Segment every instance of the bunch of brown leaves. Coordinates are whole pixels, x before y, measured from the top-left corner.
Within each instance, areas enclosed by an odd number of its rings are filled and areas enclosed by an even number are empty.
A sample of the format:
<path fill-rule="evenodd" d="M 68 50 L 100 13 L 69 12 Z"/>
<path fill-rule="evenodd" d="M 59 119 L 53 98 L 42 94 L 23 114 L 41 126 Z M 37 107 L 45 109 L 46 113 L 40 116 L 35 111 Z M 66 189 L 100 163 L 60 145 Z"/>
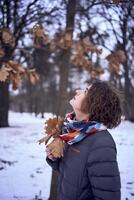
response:
<path fill-rule="evenodd" d="M 12 82 L 13 86 L 14 91 L 16 88 L 17 90 L 17 88 L 21 81 L 21 78 L 25 72 L 25 70 L 21 65 L 14 61 L 10 60 L 6 63 L 3 63 L 3 65 L 1 69 L 0 70 L 0 81 L 4 81 L 9 80 Z"/>
<path fill-rule="evenodd" d="M 101 74 L 102 73 L 102 69 L 101 71 L 100 68 L 96 70 L 94 70 L 94 68 L 93 64 L 87 55 L 90 53 L 96 53 L 98 55 L 102 53 L 102 49 L 98 49 L 95 45 L 93 45 L 89 39 L 89 37 L 87 37 L 83 38 L 83 39 L 73 43 L 73 47 L 72 45 L 73 50 L 73 54 L 71 58 L 71 63 L 72 63 L 77 66 L 80 66 L 84 68 L 89 72 L 91 73 L 91 77 L 94 72 L 95 76 L 93 76 L 93 78 Z"/>
<path fill-rule="evenodd" d="M 107 56 L 106 59 L 108 60 L 109 64 L 109 71 L 114 74 L 118 74 L 120 70 L 120 64 L 126 61 L 126 57 L 124 52 L 121 50 L 119 50 Z"/>
<path fill-rule="evenodd" d="M 43 142 L 47 143 L 48 139 L 52 136 L 55 138 L 59 136 L 61 134 L 62 130 L 62 128 L 64 120 L 62 117 L 56 117 L 54 118 L 50 118 L 47 120 L 46 120 L 44 129 L 46 136 L 42 138 L 39 140 L 39 144 L 43 143 Z"/>
<path fill-rule="evenodd" d="M 1 39 L 4 44 L 9 45 L 13 47 L 14 47 L 15 43 L 15 37 L 14 36 L 10 30 L 11 29 L 5 28 L 1 28 L 0 31 L 1 35 Z"/>
<path fill-rule="evenodd" d="M 48 37 L 48 36 L 45 31 L 42 25 L 42 24 L 37 23 L 37 25 L 36 23 L 32 29 L 33 35 L 33 41 L 36 48 L 40 48 L 44 46 L 44 44 L 47 44 L 49 42 Z"/>
<path fill-rule="evenodd" d="M 98 67 L 94 67 L 91 72 L 91 78 L 94 79 L 98 78 L 100 75 L 104 74 L 104 69 L 100 66 L 96 66 Z"/>
<path fill-rule="evenodd" d="M 72 48 L 71 47 L 73 42 L 72 39 L 72 33 L 71 32 L 67 32 L 62 35 L 61 36 L 59 40 L 58 40 L 56 44 L 57 46 L 58 47 L 64 49 Z"/>
<path fill-rule="evenodd" d="M 39 81 L 39 76 L 36 72 L 35 69 L 29 69 L 31 70 L 25 69 L 20 63 L 19 65 L 16 61 L 10 60 L 6 63 L 3 63 L 2 68 L 0 70 L 0 81 L 10 81 L 12 83 L 14 91 L 15 90 L 16 90 L 20 84 L 22 80 L 23 77 L 27 75 L 28 77 L 29 75 L 30 81 L 34 84 L 38 79 Z"/>
<path fill-rule="evenodd" d="M 95 45 L 93 45 L 89 39 L 89 37 L 86 37 L 81 40 L 77 41 L 73 41 L 72 36 L 72 32 L 71 30 L 67 30 L 67 32 L 63 32 L 57 35 L 53 40 L 49 41 L 48 36 L 43 28 L 44 27 L 40 24 L 36 24 L 33 28 L 34 38 L 34 43 L 37 48 L 39 48 L 46 44 L 50 43 L 49 44 L 51 50 L 54 50 L 58 48 L 65 49 L 71 48 L 72 50 L 72 55 L 70 61 L 72 63 L 76 66 L 82 67 L 86 69 L 91 75 L 91 77 L 94 72 L 95 76 L 95 77 L 101 75 L 103 71 L 102 68 L 100 71 L 100 68 L 92 71 L 92 70 L 94 67 L 91 61 L 92 60 L 89 60 L 88 56 L 85 56 L 89 53 L 95 53 L 98 55 L 102 53 L 102 49 L 98 49 Z"/>
<path fill-rule="evenodd" d="M 49 42 L 50 48 L 51 50 L 55 50 L 56 48 L 67 49 L 72 47 L 73 42 L 72 37 L 72 33 L 68 31 L 67 32 L 63 32 L 59 34 L 56 36 L 55 37 L 53 40 L 51 40 L 50 44 Z"/>
<path fill-rule="evenodd" d="M 26 70 L 26 72 L 29 77 L 31 83 L 34 84 L 40 79 L 39 74 L 37 73 L 35 68 L 31 69 Z"/>
<path fill-rule="evenodd" d="M 5 53 L 4 49 L 0 48 L 0 58 L 2 58 L 5 54 Z"/>

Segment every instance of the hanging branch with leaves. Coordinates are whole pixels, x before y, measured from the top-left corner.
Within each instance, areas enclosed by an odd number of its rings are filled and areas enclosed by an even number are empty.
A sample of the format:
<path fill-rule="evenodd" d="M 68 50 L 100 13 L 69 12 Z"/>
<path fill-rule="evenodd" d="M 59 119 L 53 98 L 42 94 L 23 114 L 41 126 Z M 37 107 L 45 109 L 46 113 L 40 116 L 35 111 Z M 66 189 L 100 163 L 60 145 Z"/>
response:
<path fill-rule="evenodd" d="M 98 56 L 102 53 L 102 49 L 97 48 L 94 44 L 92 44 L 88 37 L 86 37 L 80 40 L 76 41 L 75 42 L 72 38 L 72 33 L 68 31 L 67 32 L 63 32 L 58 35 L 55 36 L 55 38 L 50 40 L 46 31 L 43 27 L 42 24 L 36 23 L 32 30 L 33 36 L 33 43 L 35 48 L 42 48 L 47 45 L 48 45 L 49 49 L 53 51 L 57 49 L 66 49 L 70 48 L 71 50 L 70 63 L 71 63 L 78 67 L 81 67 L 87 70 L 90 74 L 93 79 L 97 78 L 104 73 L 104 69 L 100 66 L 95 66 L 93 62 L 89 58 L 89 54 L 93 54 L 94 53 Z M 0 48 L 0 60 L 1 64 L 0 75 L 0 80 L 3 81 L 11 81 L 13 85 L 13 89 L 17 89 L 22 79 L 25 75 L 28 75 L 32 83 L 35 83 L 38 79 L 39 81 L 39 76 L 36 72 L 35 69 L 30 70 L 26 69 L 20 64 L 12 60 L 8 60 L 7 62 L 4 61 L 5 55 L 6 57 L 4 48 Z M 120 64 L 124 62 L 126 58 L 124 52 L 120 50 L 117 50 L 117 51 L 113 53 L 106 57 L 109 63 L 109 69 L 108 69 L 111 74 L 114 73 L 118 74 L 120 70 Z M 0 29 L 1 43 L 1 47 L 3 45 L 2 44 L 7 45 L 11 48 L 13 48 L 15 43 L 15 39 L 12 33 L 7 29 Z"/>
<path fill-rule="evenodd" d="M 34 85 L 35 83 L 35 82 L 39 80 L 39 75 L 37 74 L 35 69 L 28 69 L 24 68 L 21 64 L 16 62 L 17 61 L 11 60 L 10 60 L 8 56 L 5 52 L 7 52 L 7 48 L 9 48 L 9 50 L 12 50 L 14 48 L 15 44 L 15 38 L 12 33 L 8 28 L 2 28 L 4 29 L 0 29 L 0 81 L 5 82 L 5 81 L 11 83 L 12 83 L 13 89 L 14 90 L 16 90 L 19 86 L 20 85 L 23 78 L 27 76 Z"/>
<path fill-rule="evenodd" d="M 117 50 L 117 51 L 107 56 L 106 59 L 108 60 L 109 64 L 109 72 L 112 74 L 118 74 L 120 71 L 120 64 L 124 62 L 125 62 L 126 58 L 125 53 L 122 51 L 121 50 Z"/>

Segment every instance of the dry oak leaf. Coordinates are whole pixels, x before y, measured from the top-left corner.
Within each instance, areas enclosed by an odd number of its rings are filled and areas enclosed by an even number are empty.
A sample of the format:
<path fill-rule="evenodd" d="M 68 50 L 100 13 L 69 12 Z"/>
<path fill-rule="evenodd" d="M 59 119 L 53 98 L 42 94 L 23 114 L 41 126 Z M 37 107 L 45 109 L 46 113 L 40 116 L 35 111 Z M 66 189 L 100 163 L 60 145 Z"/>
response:
<path fill-rule="evenodd" d="M 54 158 L 58 158 L 63 157 L 64 147 L 64 143 L 60 137 L 56 137 L 53 142 L 48 145 L 47 146 L 51 152 L 51 153 Z"/>
<path fill-rule="evenodd" d="M 116 52 L 116 56 L 118 57 L 119 62 L 123 63 L 124 62 L 126 61 L 126 56 L 124 52 L 125 51 L 119 50 Z"/>
<path fill-rule="evenodd" d="M 91 77 L 92 79 L 96 79 L 98 76 L 96 72 L 95 71 L 91 71 Z"/>
<path fill-rule="evenodd" d="M 12 71 L 10 71 L 9 78 L 10 82 L 11 80 L 13 90 L 16 90 L 19 86 L 20 85 L 22 80 L 22 76 L 17 72 L 15 73 Z"/>
<path fill-rule="evenodd" d="M 75 54 L 79 54 L 83 55 L 84 53 L 84 49 L 82 45 L 82 42 L 80 41 L 76 41 L 78 42 L 74 42 L 72 46 L 72 47 L 74 51 L 75 52 L 77 53 Z"/>
<path fill-rule="evenodd" d="M 117 51 L 113 53 L 108 55 L 106 58 L 109 62 L 117 62 L 121 63 L 125 62 L 126 58 L 124 51 L 120 50 Z"/>
<path fill-rule="evenodd" d="M 12 82 L 12 86 L 13 90 L 16 90 L 19 86 L 21 84 L 21 80 L 22 80 L 20 76 L 17 74 L 14 78 Z"/>
<path fill-rule="evenodd" d="M 110 54 L 105 58 L 108 60 L 110 69 L 108 70 L 112 73 L 114 73 L 118 74 L 120 70 L 120 64 L 124 62 L 125 62 L 126 58 L 124 51 L 120 50 L 117 51 L 111 54 Z"/>
<path fill-rule="evenodd" d="M 11 60 L 7 63 L 13 68 L 11 69 L 17 70 L 15 71 L 21 74 L 25 73 L 25 70 L 22 66 L 22 65 L 14 61 Z"/>
<path fill-rule="evenodd" d="M 10 44 L 12 46 L 16 45 L 15 44 L 15 39 L 13 35 L 9 29 L 5 28 L 3 29 L 1 29 L 2 35 L 2 39 L 5 44 Z"/>
<path fill-rule="evenodd" d="M 19 64 L 15 61 L 11 60 L 10 60 L 6 63 L 5 64 L 6 69 L 9 73 L 9 77 L 8 78 L 12 83 L 13 90 L 16 90 L 20 84 L 22 80 L 22 77 L 25 73 L 25 69 Z"/>
<path fill-rule="evenodd" d="M 37 48 L 41 48 L 42 46 L 43 45 L 49 42 L 48 36 L 45 32 L 44 28 L 43 28 L 42 24 L 37 23 L 36 25 L 35 23 L 35 25 L 32 30 L 32 31 L 34 35 L 34 44 L 36 47 Z"/>
<path fill-rule="evenodd" d="M 63 124 L 64 119 L 60 117 L 56 118 L 51 119 L 53 118 L 48 119 L 45 123 L 45 132 L 48 134 L 53 135 L 57 135 L 61 133 L 61 129 Z"/>
<path fill-rule="evenodd" d="M 3 65 L 1 69 L 0 70 L 0 81 L 6 82 L 4 81 L 6 81 L 8 76 L 9 76 L 9 73 L 6 69 L 4 65 Z"/>
<path fill-rule="evenodd" d="M 49 118 L 45 123 L 45 128 L 44 126 L 45 132 L 45 136 L 38 141 L 40 145 L 41 144 L 45 142 L 45 145 L 51 136 L 56 137 L 60 134 L 61 134 L 62 130 L 62 126 L 64 121 L 64 119 L 59 116 L 60 117 L 54 118 Z"/>
<path fill-rule="evenodd" d="M 44 35 L 44 30 L 42 25 L 40 24 L 35 24 L 35 25 L 32 30 L 34 34 L 38 37 L 43 37 Z"/>
<path fill-rule="evenodd" d="M 92 71 L 90 71 L 91 77 L 93 79 L 99 78 L 100 76 L 100 75 L 104 74 L 104 70 L 101 66 L 97 65 L 99 66 L 92 67 Z"/>
<path fill-rule="evenodd" d="M 104 74 L 104 69 L 100 66 L 98 66 L 94 68 L 94 70 L 99 77 L 101 75 Z"/>
<path fill-rule="evenodd" d="M 55 42 L 57 47 L 59 48 L 66 49 L 70 48 L 72 45 L 72 33 L 70 32 L 65 32 L 67 33 L 62 32 L 60 35 L 55 38 Z M 51 48 L 54 46 L 53 44 Z"/>
<path fill-rule="evenodd" d="M 117 63 L 110 63 L 109 66 L 109 72 L 116 74 L 118 74 L 120 70 L 120 64 L 116 62 Z"/>
<path fill-rule="evenodd" d="M 31 69 L 27 70 L 27 73 L 29 76 L 31 83 L 34 84 L 40 79 L 39 74 L 37 73 L 35 68 L 33 69 Z"/>
<path fill-rule="evenodd" d="M 5 53 L 4 49 L 0 48 L 0 58 L 2 58 L 5 54 Z"/>
<path fill-rule="evenodd" d="M 82 43 L 84 50 L 84 52 L 90 52 L 88 51 L 94 52 L 98 54 L 101 54 L 102 53 L 102 49 L 98 49 L 94 44 L 93 45 L 89 39 L 89 37 L 85 37 L 84 39 L 83 37 Z"/>
<path fill-rule="evenodd" d="M 35 71 L 34 73 L 30 73 L 29 75 L 31 83 L 34 84 L 39 80 L 39 76 Z"/>

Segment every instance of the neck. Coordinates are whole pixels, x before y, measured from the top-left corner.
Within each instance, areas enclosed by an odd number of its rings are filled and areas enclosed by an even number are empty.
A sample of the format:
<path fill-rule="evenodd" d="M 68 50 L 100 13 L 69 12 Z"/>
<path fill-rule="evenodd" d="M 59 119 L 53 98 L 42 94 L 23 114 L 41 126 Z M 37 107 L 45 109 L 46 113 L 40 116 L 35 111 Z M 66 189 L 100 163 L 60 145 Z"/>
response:
<path fill-rule="evenodd" d="M 89 114 L 83 113 L 79 111 L 74 111 L 76 116 L 76 118 L 78 121 L 87 120 L 89 119 Z"/>

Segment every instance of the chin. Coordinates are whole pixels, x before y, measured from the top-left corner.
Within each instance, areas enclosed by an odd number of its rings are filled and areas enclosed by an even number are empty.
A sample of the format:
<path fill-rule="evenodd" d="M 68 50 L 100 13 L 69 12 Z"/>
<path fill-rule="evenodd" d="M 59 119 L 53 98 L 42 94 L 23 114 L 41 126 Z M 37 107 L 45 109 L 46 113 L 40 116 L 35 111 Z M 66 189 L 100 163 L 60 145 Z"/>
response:
<path fill-rule="evenodd" d="M 75 106 L 74 99 L 71 99 L 69 102 L 69 104 L 72 106 L 73 110 Z"/>
<path fill-rule="evenodd" d="M 69 102 L 69 103 L 72 107 L 73 101 L 73 100 L 72 98 Z"/>

